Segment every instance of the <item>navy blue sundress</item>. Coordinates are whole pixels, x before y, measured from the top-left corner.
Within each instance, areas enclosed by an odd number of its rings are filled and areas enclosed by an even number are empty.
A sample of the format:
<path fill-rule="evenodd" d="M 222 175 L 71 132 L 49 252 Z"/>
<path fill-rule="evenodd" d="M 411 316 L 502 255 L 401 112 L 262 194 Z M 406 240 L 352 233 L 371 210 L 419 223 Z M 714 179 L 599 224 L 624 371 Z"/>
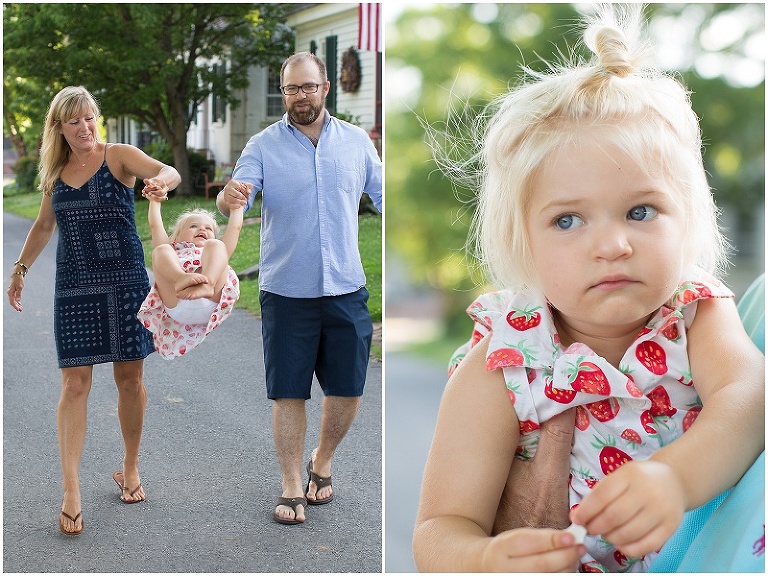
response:
<path fill-rule="evenodd" d="M 135 224 L 134 190 L 117 180 L 109 170 L 105 158 L 99 170 L 78 190 L 58 180 L 53 188 L 52 204 L 59 230 L 59 239 L 57 248 L 54 305 L 54 330 L 59 368 L 144 359 L 154 351 L 152 335 L 137 318 L 137 313 L 150 288 L 142 246 Z"/>

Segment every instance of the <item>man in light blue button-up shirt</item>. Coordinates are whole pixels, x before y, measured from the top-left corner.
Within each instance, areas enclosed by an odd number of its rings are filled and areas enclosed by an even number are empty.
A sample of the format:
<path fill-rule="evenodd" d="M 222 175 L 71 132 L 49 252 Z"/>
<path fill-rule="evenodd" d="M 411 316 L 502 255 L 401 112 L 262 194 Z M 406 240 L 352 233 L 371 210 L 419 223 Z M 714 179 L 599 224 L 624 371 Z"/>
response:
<path fill-rule="evenodd" d="M 363 191 L 369 195 L 377 209 L 382 211 L 382 164 L 366 131 L 329 115 L 324 105 L 330 86 L 323 61 L 307 52 L 293 55 L 284 62 L 280 76 L 285 114 L 282 120 L 251 137 L 235 167 L 231 181 L 217 196 L 217 206 L 225 217 L 234 206 L 250 208 L 257 193 L 262 191 L 262 213 L 259 282 L 268 398 L 274 399 L 273 432 L 282 475 L 282 493 L 274 513 L 274 520 L 285 525 L 304 522 L 306 505 L 326 504 L 332 500 L 331 461 L 336 448 L 354 421 L 364 386 L 372 332 L 364 274 L 358 248 L 358 208 Z M 302 472 L 306 426 L 305 402 L 309 397 L 314 373 L 325 394 L 318 445 L 307 462 L 309 480 L 305 491 Z"/>

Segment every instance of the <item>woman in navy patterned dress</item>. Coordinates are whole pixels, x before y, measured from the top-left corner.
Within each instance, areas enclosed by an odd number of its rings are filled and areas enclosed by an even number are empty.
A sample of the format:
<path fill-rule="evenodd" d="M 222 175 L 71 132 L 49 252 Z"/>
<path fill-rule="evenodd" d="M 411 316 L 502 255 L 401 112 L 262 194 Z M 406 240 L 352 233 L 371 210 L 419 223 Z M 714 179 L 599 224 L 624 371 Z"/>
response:
<path fill-rule="evenodd" d="M 46 117 L 40 157 L 40 188 L 43 193 L 39 214 L 31 228 L 12 273 L 8 296 L 14 309 L 22 311 L 21 297 L 26 273 L 52 237 L 57 224 L 59 229 L 54 307 L 54 332 L 63 385 L 57 413 L 64 496 L 58 525 L 65 534 L 79 534 L 84 529 L 79 484 L 79 466 L 85 440 L 87 405 L 94 364 L 112 362 L 114 379 L 118 390 L 118 415 L 125 445 L 123 468 L 113 474 L 126 504 L 145 500 L 138 469 L 139 450 L 147 395 L 143 382 L 143 361 L 154 349 L 151 335 L 135 316 L 150 287 L 134 216 L 134 179 L 142 178 L 149 193 L 161 199 L 182 180 L 175 169 L 151 158 L 133 146 L 100 142 L 97 130 L 98 106 L 90 93 L 82 87 L 66 87 L 54 97 Z"/>

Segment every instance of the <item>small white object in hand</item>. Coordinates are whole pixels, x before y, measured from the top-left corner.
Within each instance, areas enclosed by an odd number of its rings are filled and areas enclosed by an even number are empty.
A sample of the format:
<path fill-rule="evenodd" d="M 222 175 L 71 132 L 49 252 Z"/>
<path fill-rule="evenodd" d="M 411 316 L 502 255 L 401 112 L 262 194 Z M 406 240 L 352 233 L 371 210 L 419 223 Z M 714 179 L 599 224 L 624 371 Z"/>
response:
<path fill-rule="evenodd" d="M 585 527 L 578 525 L 572 523 L 565 531 L 572 533 L 575 539 L 576 544 L 583 544 L 587 531 Z"/>

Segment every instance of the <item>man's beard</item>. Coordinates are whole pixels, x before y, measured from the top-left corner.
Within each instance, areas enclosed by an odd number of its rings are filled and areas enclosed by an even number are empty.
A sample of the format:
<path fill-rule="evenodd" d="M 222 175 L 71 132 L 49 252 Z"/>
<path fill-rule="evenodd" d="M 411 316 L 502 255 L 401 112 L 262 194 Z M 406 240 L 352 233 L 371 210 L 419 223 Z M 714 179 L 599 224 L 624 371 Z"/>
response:
<path fill-rule="evenodd" d="M 289 108 L 285 107 L 289 118 L 293 124 L 302 125 L 309 125 L 316 121 L 323 110 L 325 102 L 324 97 L 321 102 L 316 106 L 307 100 L 308 106 L 299 110 L 296 107 L 299 102 L 294 102 L 293 106 Z"/>

